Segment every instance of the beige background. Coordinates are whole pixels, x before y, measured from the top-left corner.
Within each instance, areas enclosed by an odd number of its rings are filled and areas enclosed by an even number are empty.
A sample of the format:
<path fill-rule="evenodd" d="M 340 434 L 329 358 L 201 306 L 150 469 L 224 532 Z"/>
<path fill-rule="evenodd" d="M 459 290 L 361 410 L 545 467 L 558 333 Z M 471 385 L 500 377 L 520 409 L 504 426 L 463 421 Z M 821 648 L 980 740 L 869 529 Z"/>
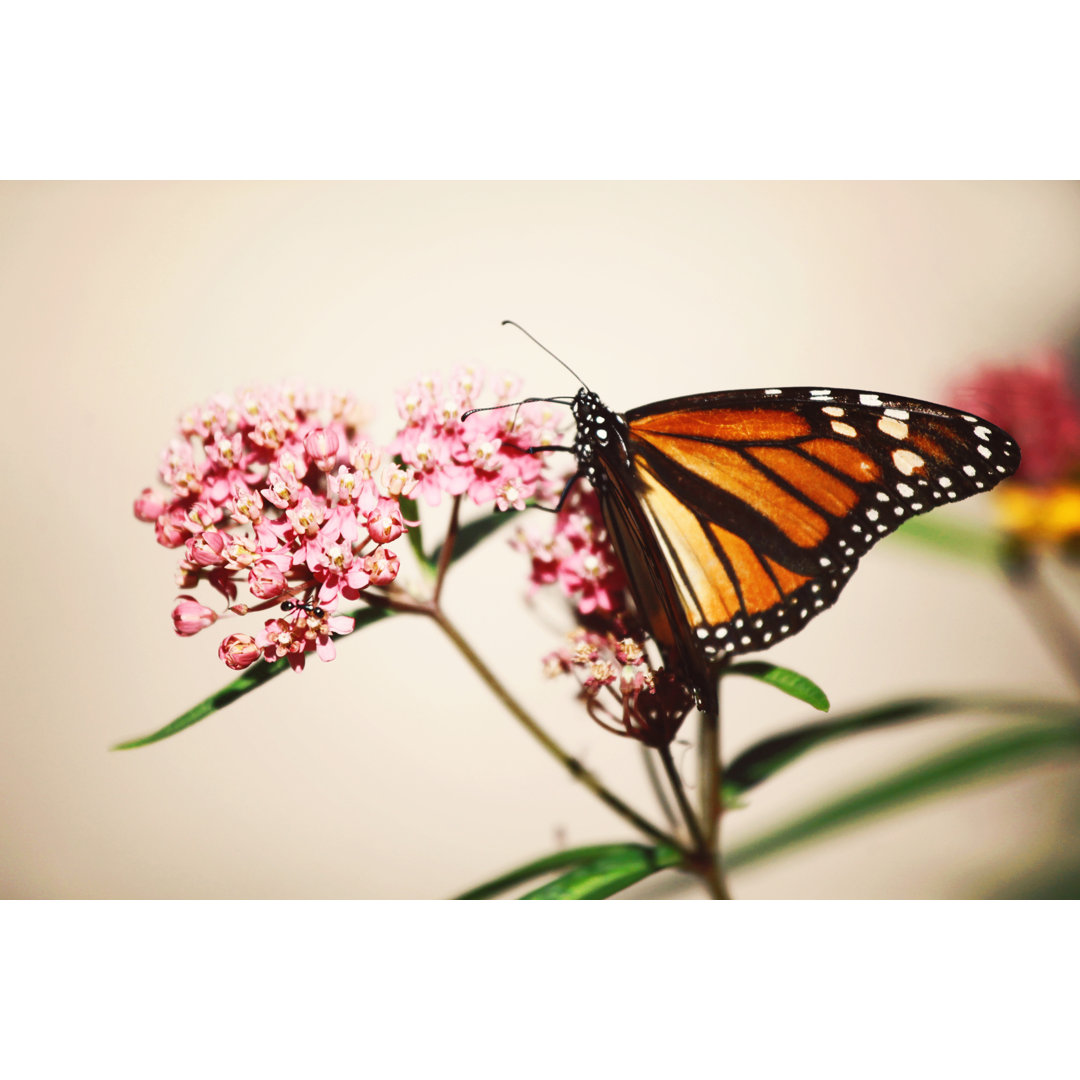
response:
<path fill-rule="evenodd" d="M 6 493 L 2 534 L 7 578 L 2 650 L 6 696 L 0 752 L 0 894 L 7 897 L 418 897 L 448 895 L 555 845 L 627 838 L 627 829 L 537 750 L 428 626 L 401 618 L 343 646 L 338 662 L 282 679 L 172 740 L 137 752 L 107 753 L 110 743 L 153 730 L 226 681 L 213 633 L 182 641 L 170 629 L 174 560 L 130 514 L 181 409 L 220 389 L 292 375 L 357 392 L 377 409 L 376 430 L 386 437 L 394 425 L 392 390 L 412 374 L 468 361 L 520 371 L 532 393 L 572 394 L 570 377 L 500 319 L 515 317 L 576 368 L 619 409 L 674 394 L 746 386 L 818 383 L 938 397 L 944 381 L 973 360 L 1071 338 L 1080 323 L 1080 187 L 1062 184 L 464 184 L 10 184 L 0 187 L 0 352 L 4 366 Z M 914 691 L 976 687 L 1068 693 L 1068 687 L 993 578 L 886 543 L 867 560 L 835 609 L 769 655 L 820 681 L 839 708 Z M 1077 771 L 1049 768 L 930 805 L 734 875 L 733 890 L 741 897 L 982 896 L 1068 845 Z M 556 641 L 556 608 L 542 619 L 525 609 L 523 560 L 496 541 L 457 568 L 446 601 L 469 637 L 565 743 L 629 798 L 647 800 L 634 745 L 595 730 L 570 701 L 570 684 L 543 682 L 538 658 Z M 760 793 L 729 824 L 735 838 L 975 726 L 961 717 L 928 729 L 878 734 L 810 756 Z M 806 709 L 750 683 L 727 692 L 725 744 L 731 751 L 806 716 Z M 990 507 L 970 504 L 943 512 L 985 517 Z M 659 880 L 636 895 L 676 895 Z"/>

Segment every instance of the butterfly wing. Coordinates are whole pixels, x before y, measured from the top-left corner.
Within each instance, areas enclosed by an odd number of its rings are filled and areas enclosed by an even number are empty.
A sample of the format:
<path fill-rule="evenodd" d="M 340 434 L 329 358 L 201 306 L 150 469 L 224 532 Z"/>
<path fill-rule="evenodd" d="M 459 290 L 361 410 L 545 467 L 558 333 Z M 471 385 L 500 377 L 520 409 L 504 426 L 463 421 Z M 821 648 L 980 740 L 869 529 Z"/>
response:
<path fill-rule="evenodd" d="M 909 517 L 989 489 L 1017 470 L 1020 450 L 1005 432 L 980 418 L 926 402 L 852 390 L 791 388 L 721 392 L 658 402 L 626 413 L 618 444 L 595 448 L 604 477 L 598 486 L 609 529 L 647 624 L 670 662 L 677 661 L 700 691 L 714 662 L 722 657 L 762 649 L 796 632 L 833 603 L 865 551 Z"/>

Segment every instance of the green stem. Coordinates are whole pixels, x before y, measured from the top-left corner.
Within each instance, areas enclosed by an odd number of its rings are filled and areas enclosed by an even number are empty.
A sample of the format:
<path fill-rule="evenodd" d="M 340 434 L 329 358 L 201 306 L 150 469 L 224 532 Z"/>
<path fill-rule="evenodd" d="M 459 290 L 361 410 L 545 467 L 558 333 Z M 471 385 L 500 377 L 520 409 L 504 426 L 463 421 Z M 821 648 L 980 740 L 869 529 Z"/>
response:
<path fill-rule="evenodd" d="M 706 843 L 697 819 L 686 795 L 685 789 L 671 755 L 670 746 L 665 745 L 658 748 L 662 763 L 679 807 L 685 821 L 694 846 L 700 852 L 707 850 Z"/>
<path fill-rule="evenodd" d="M 434 609 L 429 613 L 495 695 L 522 725 L 572 776 L 583 784 L 611 809 L 644 834 L 655 840 L 673 845 L 680 850 L 685 850 L 678 841 L 650 822 L 611 792 L 579 761 L 564 751 L 524 709 L 509 692 L 440 610 Z"/>
<path fill-rule="evenodd" d="M 1047 647 L 1056 657 L 1076 685 L 1080 686 L 1080 638 L 1073 620 L 1052 589 L 1047 586 L 1036 558 L 1030 555 L 1022 555 L 1006 560 L 1004 566 L 1007 581 L 1029 620 Z"/>
<path fill-rule="evenodd" d="M 670 828 L 674 830 L 678 827 L 674 811 L 666 794 L 657 771 L 651 748 L 642 743 L 640 748 L 646 772 L 651 786 L 657 799 L 659 805 Z"/>

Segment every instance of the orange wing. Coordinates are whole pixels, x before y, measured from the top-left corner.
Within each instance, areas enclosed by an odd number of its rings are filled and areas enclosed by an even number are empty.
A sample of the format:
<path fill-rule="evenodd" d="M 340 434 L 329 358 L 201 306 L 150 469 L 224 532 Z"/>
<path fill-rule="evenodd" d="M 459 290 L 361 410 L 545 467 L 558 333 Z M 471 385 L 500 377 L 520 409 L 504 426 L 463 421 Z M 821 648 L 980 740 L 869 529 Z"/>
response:
<path fill-rule="evenodd" d="M 1019 466 L 1019 450 L 1006 433 L 980 418 L 924 402 L 859 391 L 798 388 L 724 392 L 661 402 L 617 416 L 591 395 L 579 394 L 577 451 L 582 470 L 597 486 L 610 531 L 648 627 L 671 662 L 678 662 L 700 688 L 711 665 L 724 656 L 760 649 L 794 633 L 834 602 L 865 551 L 911 516 L 991 488 Z"/>

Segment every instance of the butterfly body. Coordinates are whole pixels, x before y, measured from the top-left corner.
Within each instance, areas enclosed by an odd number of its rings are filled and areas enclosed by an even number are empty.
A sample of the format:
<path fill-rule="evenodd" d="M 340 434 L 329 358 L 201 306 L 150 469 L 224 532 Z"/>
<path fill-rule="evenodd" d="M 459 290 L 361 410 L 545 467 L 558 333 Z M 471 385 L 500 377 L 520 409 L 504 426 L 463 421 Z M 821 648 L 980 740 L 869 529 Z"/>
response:
<path fill-rule="evenodd" d="M 677 669 L 706 709 L 715 703 L 717 669 L 726 657 L 763 649 L 795 633 L 834 602 L 865 551 L 909 517 L 987 490 L 1017 470 L 1020 450 L 1005 432 L 980 418 L 935 404 L 873 392 L 819 388 L 770 388 L 704 394 L 661 401 L 619 415 L 584 388 L 573 398 L 578 474 L 590 480 L 598 494 L 606 525 L 642 619 L 670 667 Z"/>

